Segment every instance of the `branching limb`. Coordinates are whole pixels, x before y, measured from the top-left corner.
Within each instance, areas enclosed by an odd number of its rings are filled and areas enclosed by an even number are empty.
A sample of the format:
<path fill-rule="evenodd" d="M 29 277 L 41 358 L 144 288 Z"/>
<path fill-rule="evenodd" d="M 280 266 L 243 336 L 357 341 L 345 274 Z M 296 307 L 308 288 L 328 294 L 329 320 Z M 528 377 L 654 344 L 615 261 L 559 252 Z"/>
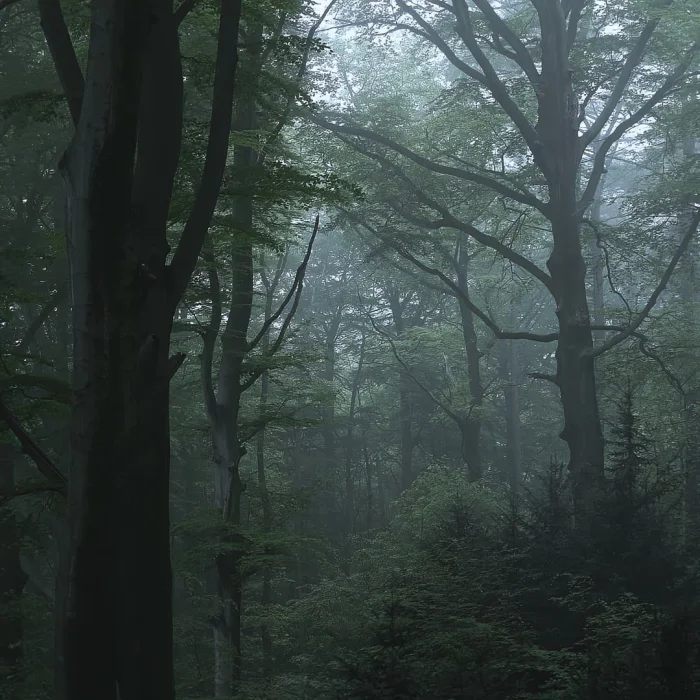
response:
<path fill-rule="evenodd" d="M 300 84 L 306 72 L 308 61 L 313 43 L 314 36 L 330 12 L 337 0 L 330 0 L 330 1 L 318 19 L 312 26 L 308 33 L 302 59 L 298 69 L 295 84 L 297 88 Z M 284 127 L 288 122 L 294 102 L 294 92 L 290 90 L 286 103 L 281 116 L 270 135 L 260 149 L 258 157 L 258 165 L 262 165 L 270 148 L 275 142 Z"/>
<path fill-rule="evenodd" d="M 559 386 L 559 382 L 556 376 L 550 374 L 535 372 L 526 375 L 530 378 L 538 380 L 542 380 L 547 381 L 556 385 Z"/>
<path fill-rule="evenodd" d="M 238 40 L 242 0 L 222 0 L 218 34 L 210 129 L 203 171 L 193 206 L 169 268 L 170 281 L 169 300 L 174 310 L 182 297 L 195 268 L 214 213 L 227 160 L 232 117 L 235 76 L 238 63 Z"/>
<path fill-rule="evenodd" d="M 85 90 L 85 83 L 81 67 L 76 55 L 75 50 L 61 7 L 60 0 L 38 0 L 38 5 L 40 16 L 40 22 L 54 65 L 60 83 L 67 100 L 69 110 L 73 124 L 77 126 L 81 111 L 83 97 Z"/>
<path fill-rule="evenodd" d="M 629 83 L 633 72 L 642 60 L 644 53 L 659 22 L 658 18 L 648 21 L 643 29 L 623 65 L 615 85 L 604 106 L 600 113 L 593 123 L 581 137 L 581 148 L 584 149 L 593 142 L 601 132 L 616 109 Z"/>
<path fill-rule="evenodd" d="M 658 284 L 643 309 L 627 327 L 615 336 L 600 346 L 588 349 L 584 352 L 584 356 L 594 358 L 598 357 L 633 335 L 640 325 L 644 322 L 655 305 L 659 297 L 666 287 L 679 261 L 687 249 L 700 224 L 700 207 L 695 213 L 681 242 L 668 265 Z"/>
<path fill-rule="evenodd" d="M 258 346 L 265 336 L 269 329 L 283 313 L 290 301 L 294 298 L 294 303 L 290 314 L 296 311 L 307 266 L 310 259 L 313 247 L 318 231 L 320 218 L 317 214 L 312 234 L 303 259 L 297 270 L 292 286 L 278 308 L 263 324 L 256 336 L 248 344 L 247 350 L 249 351 Z M 289 314 L 284 321 L 283 328 L 291 322 L 291 317 Z M 273 347 L 281 345 L 282 340 L 278 338 L 272 345 Z"/>
<path fill-rule="evenodd" d="M 24 453 L 33 461 L 38 470 L 49 482 L 54 489 L 66 497 L 67 479 L 63 473 L 54 465 L 52 461 L 29 435 L 21 424 L 0 398 L 0 417 L 15 436 L 20 444 Z"/>
<path fill-rule="evenodd" d="M 42 483 L 40 484 L 36 484 L 20 486 L 16 487 L 9 493 L 0 498 L 0 507 L 19 497 L 44 493 L 58 493 L 65 497 L 65 486 L 56 484 L 55 485 Z"/>
<path fill-rule="evenodd" d="M 487 80 L 487 86 L 496 100 L 520 132 L 533 154 L 538 152 L 539 137 L 534 127 L 511 97 L 506 87 L 499 77 L 495 69 L 480 47 L 474 33 L 466 0 L 453 0 L 453 5 L 457 19 L 457 31 L 467 47 L 481 68 Z"/>
<path fill-rule="evenodd" d="M 522 41 L 506 22 L 500 16 L 493 7 L 489 0 L 474 0 L 474 4 L 478 7 L 486 18 L 494 34 L 503 38 L 510 45 L 513 50 L 511 57 L 519 66 L 524 72 L 531 84 L 536 85 L 539 79 L 539 74 L 536 68 L 531 55 L 527 48 Z"/>
<path fill-rule="evenodd" d="M 518 332 L 502 331 L 488 315 L 471 301 L 471 300 L 453 280 L 438 268 L 431 267 L 420 260 L 389 237 L 384 236 L 377 230 L 348 211 L 344 212 L 357 224 L 362 226 L 395 249 L 397 253 L 423 271 L 438 278 L 452 291 L 453 295 L 460 299 L 492 332 L 498 339 L 529 340 L 537 342 L 552 342 L 558 340 L 558 333 L 544 334 L 537 334 L 526 332 Z"/>
<path fill-rule="evenodd" d="M 595 195 L 601 178 L 604 173 L 607 154 L 610 149 L 626 132 L 637 124 L 649 114 L 655 106 L 661 102 L 677 85 L 686 72 L 693 59 L 700 49 L 700 42 L 696 42 L 686 54 L 675 70 L 671 72 L 662 85 L 634 112 L 616 126 L 602 142 L 594 158 L 592 170 L 588 182 L 579 202 L 579 211 L 585 211 L 595 199 Z"/>
<path fill-rule="evenodd" d="M 434 28 L 431 24 L 424 19 L 417 11 L 402 0 L 397 0 L 398 5 L 402 8 L 403 11 L 410 15 L 423 31 L 419 32 L 409 26 L 404 26 L 407 30 L 420 35 L 426 39 L 442 52 L 445 57 L 457 68 L 466 75 L 486 87 L 488 87 L 488 82 L 486 76 L 459 58 L 452 50 L 447 43 Z M 451 11 L 453 8 L 445 8 Z"/>
<path fill-rule="evenodd" d="M 320 126 L 336 134 L 344 134 L 359 137 L 387 147 L 414 162 L 429 171 L 453 177 L 487 187 L 504 196 L 536 209 L 542 213 L 546 212 L 547 205 L 534 195 L 525 190 L 515 189 L 491 177 L 452 166 L 437 163 L 425 157 L 389 138 L 368 129 L 339 124 L 331 122 L 319 115 L 312 115 L 310 119 Z"/>
<path fill-rule="evenodd" d="M 484 233 L 475 227 L 454 217 L 448 209 L 440 204 L 415 185 L 411 179 L 407 176 L 401 167 L 380 155 L 353 144 L 354 148 L 359 152 L 376 161 L 403 181 L 411 190 L 417 199 L 428 207 L 439 213 L 444 218 L 432 222 L 418 219 L 402 209 L 398 212 L 405 218 L 427 229 L 435 229 L 445 226 L 464 232 L 479 243 L 490 248 L 523 269 L 541 282 L 549 291 L 553 293 L 552 281 L 549 275 L 533 262 L 496 238 Z"/>
<path fill-rule="evenodd" d="M 42 308 L 37 316 L 32 320 L 17 347 L 17 351 L 22 354 L 26 354 L 32 341 L 45 322 L 53 312 L 61 301 L 67 296 L 68 290 L 68 283 L 62 283 L 57 290 L 52 293 L 48 301 Z"/>
<path fill-rule="evenodd" d="M 621 300 L 627 311 L 629 320 L 631 322 L 633 315 L 632 309 L 622 293 L 616 287 L 613 280 L 609 256 L 607 248 L 602 241 L 599 224 L 587 218 L 581 221 L 590 226 L 594 233 L 596 240 L 596 247 L 603 252 L 606 269 L 606 274 L 610 290 Z"/>

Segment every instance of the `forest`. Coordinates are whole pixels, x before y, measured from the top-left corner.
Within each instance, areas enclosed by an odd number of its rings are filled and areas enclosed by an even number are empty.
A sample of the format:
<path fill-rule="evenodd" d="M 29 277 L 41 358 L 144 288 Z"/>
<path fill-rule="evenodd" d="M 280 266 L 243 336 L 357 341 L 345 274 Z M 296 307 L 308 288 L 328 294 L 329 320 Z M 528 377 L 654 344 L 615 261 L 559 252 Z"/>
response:
<path fill-rule="evenodd" d="M 0 700 L 695 700 L 700 694 L 700 1 L 690 0 L 0 0 Z"/>

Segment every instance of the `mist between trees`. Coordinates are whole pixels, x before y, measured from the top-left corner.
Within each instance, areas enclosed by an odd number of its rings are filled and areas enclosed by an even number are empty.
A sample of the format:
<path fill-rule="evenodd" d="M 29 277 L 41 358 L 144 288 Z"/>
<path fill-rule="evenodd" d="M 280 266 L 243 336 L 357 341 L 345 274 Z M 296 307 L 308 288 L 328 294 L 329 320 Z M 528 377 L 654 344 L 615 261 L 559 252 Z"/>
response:
<path fill-rule="evenodd" d="M 691 700 L 700 697 L 700 399 L 698 229 L 700 222 L 700 5 L 694 0 L 328 0 L 0 0 L 0 697 L 4 700 L 298 700 L 516 700 Z"/>

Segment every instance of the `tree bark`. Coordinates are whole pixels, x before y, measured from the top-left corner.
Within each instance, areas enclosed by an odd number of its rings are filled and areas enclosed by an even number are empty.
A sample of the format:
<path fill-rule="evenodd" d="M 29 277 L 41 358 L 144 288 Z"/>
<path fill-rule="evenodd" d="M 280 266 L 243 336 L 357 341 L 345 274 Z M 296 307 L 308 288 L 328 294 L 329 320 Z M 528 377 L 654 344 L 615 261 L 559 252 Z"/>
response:
<path fill-rule="evenodd" d="M 74 348 L 72 458 L 68 499 L 69 555 L 69 581 L 64 622 L 65 696 L 70 700 L 93 698 L 172 698 L 174 694 L 172 658 L 171 582 L 169 551 L 169 506 L 168 351 L 171 313 L 167 303 L 165 221 L 156 230 L 145 226 L 144 216 L 132 210 L 131 193 L 136 156 L 138 116 L 147 47 L 148 15 L 146 3 L 93 3 L 87 82 L 81 119 L 61 165 L 69 202 L 69 257 L 72 280 Z M 143 278 L 141 265 L 147 265 L 150 275 Z"/>
<path fill-rule="evenodd" d="M 195 265 L 217 198 L 228 147 L 240 2 L 222 1 L 210 136 L 204 172 L 193 210 L 171 264 L 166 266 L 168 213 L 179 156 L 182 109 L 182 80 L 179 45 L 171 0 L 95 0 L 92 4 L 90 42 L 84 93 L 75 135 L 60 163 L 68 200 L 68 244 L 73 306 L 73 375 L 74 401 L 71 426 L 72 457 L 68 498 L 68 541 L 60 570 L 65 578 L 58 587 L 66 606 L 57 612 L 61 622 L 56 695 L 62 699 L 172 700 L 174 696 L 169 511 L 169 385 L 174 365 L 168 354 L 173 315 Z M 66 51 L 52 51 L 60 76 L 73 75 L 62 63 Z M 53 40 L 52 27 L 44 28 L 50 46 Z"/>
<path fill-rule="evenodd" d="M 366 337 L 363 331 L 359 352 L 358 364 L 351 389 L 351 396 L 348 417 L 348 427 L 346 437 L 345 460 L 345 522 L 346 546 L 345 559 L 349 570 L 350 558 L 352 554 L 351 539 L 355 529 L 355 483 L 353 470 L 355 449 L 354 440 L 355 414 L 358 401 L 363 368 Z"/>
<path fill-rule="evenodd" d="M 482 420 L 481 416 L 484 394 L 480 368 L 480 358 L 473 314 L 467 303 L 469 297 L 468 274 L 468 267 L 469 257 L 464 236 L 460 241 L 457 263 L 458 285 L 464 296 L 458 297 L 459 309 L 467 363 L 467 372 L 471 404 L 469 412 L 463 420 L 462 437 L 462 456 L 467 466 L 470 481 L 477 481 L 483 476 L 483 469 L 481 449 Z"/>
<path fill-rule="evenodd" d="M 22 685 L 24 680 L 23 653 L 23 622 L 19 604 L 28 578 L 21 565 L 20 535 L 12 502 L 0 506 L 0 686 L 7 695 L 8 700 L 19 700 L 23 696 Z M 11 498 L 15 488 L 14 470 L 16 457 L 16 452 L 11 444 L 2 442 L 0 446 L 0 502 L 7 498 Z"/>
<path fill-rule="evenodd" d="M 412 426 L 413 403 L 412 399 L 413 381 L 407 368 L 399 367 L 398 375 L 400 446 L 400 484 L 402 492 L 409 489 L 414 481 L 413 466 L 413 452 L 415 447 Z M 392 315 L 396 336 L 400 338 L 406 329 L 406 323 L 404 317 L 404 306 L 405 298 L 402 302 L 398 291 L 390 284 L 386 290 L 387 297 Z"/>
<path fill-rule="evenodd" d="M 541 3 L 537 6 L 540 19 L 542 42 L 542 89 L 538 101 L 538 119 L 537 131 L 539 142 L 534 155 L 547 180 L 549 193 L 547 216 L 551 225 L 553 245 L 547 264 L 551 278 L 559 329 L 559 338 L 556 352 L 557 370 L 556 378 L 560 392 L 564 416 L 564 427 L 560 435 L 569 447 L 569 469 L 576 503 L 582 506 L 603 475 L 604 453 L 603 438 L 597 398 L 594 361 L 584 354 L 593 346 L 586 286 L 586 268 L 582 252 L 577 192 L 580 159 L 579 122 L 578 107 L 572 114 L 573 88 L 568 62 L 566 23 L 558 2 L 555 7 Z"/>
<path fill-rule="evenodd" d="M 520 414 L 520 398 L 519 387 L 520 375 L 516 341 L 502 341 L 499 350 L 499 363 L 500 377 L 503 382 L 504 406 L 506 433 L 505 463 L 506 467 L 506 479 L 513 494 L 519 494 L 522 483 L 522 444 Z"/>
<path fill-rule="evenodd" d="M 258 485 L 260 492 L 263 526 L 263 531 L 269 533 L 272 528 L 272 507 L 267 482 L 265 464 L 265 445 L 269 390 L 269 372 L 265 371 L 261 376 L 259 407 L 259 418 L 262 424 L 257 437 L 256 453 Z M 263 673 L 266 678 L 271 678 L 273 673 L 272 639 L 267 625 L 264 621 L 260 629 L 261 644 L 263 659 Z M 265 289 L 265 300 L 264 323 L 271 319 L 275 292 L 283 267 L 283 260 L 278 267 L 274 279 L 268 282 L 264 277 Z M 266 563 L 263 567 L 263 579 L 261 603 L 265 615 L 272 602 L 272 571 L 270 565 Z M 261 352 L 264 357 L 268 354 L 270 348 L 269 327 L 262 340 Z"/>
<path fill-rule="evenodd" d="M 323 409 L 323 416 L 322 435 L 325 464 L 329 474 L 336 474 L 338 467 L 338 460 L 335 429 L 335 396 L 334 392 L 336 352 L 335 348 L 342 320 L 342 313 L 343 307 L 341 302 L 337 308 L 326 329 L 324 366 L 322 376 L 330 391 L 329 399 Z"/>
<path fill-rule="evenodd" d="M 697 432 L 700 428 L 700 406 L 697 402 L 700 398 L 697 382 L 691 379 L 684 387 L 683 400 L 684 443 L 683 448 L 685 517 L 685 542 L 691 546 L 697 542 L 700 531 L 700 437 Z M 687 333 L 697 328 L 696 312 L 700 296 L 697 275 L 697 260 L 698 246 L 695 240 L 679 265 L 680 285 L 680 298 L 685 307 L 684 320 L 688 327 Z M 679 217 L 678 237 L 680 242 L 693 216 L 692 204 L 694 199 L 690 194 Z M 696 134 L 691 132 L 683 140 L 683 163 L 697 157 Z"/>

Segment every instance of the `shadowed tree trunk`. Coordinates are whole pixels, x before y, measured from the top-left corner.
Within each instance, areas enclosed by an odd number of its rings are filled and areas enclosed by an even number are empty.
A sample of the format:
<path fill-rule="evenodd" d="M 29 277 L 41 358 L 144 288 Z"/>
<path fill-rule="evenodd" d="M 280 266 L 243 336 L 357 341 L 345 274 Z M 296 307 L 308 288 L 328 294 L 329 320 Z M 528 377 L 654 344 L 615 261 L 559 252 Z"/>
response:
<path fill-rule="evenodd" d="M 408 367 L 401 365 L 398 372 L 400 444 L 400 483 L 402 492 L 409 489 L 415 478 L 413 471 L 413 454 L 415 443 L 412 427 L 413 404 L 412 397 L 414 383 Z M 406 297 L 402 300 L 398 291 L 393 284 L 389 284 L 386 289 L 386 296 L 391 311 L 396 337 L 401 338 L 407 326 L 404 316 L 405 305 L 411 296 Z"/>
<path fill-rule="evenodd" d="M 184 357 L 168 355 L 173 315 L 194 268 L 214 210 L 226 160 L 232 108 L 240 1 L 224 0 L 221 5 L 210 132 L 204 169 L 188 220 L 170 265 L 167 224 L 181 141 L 182 107 L 182 71 L 176 20 L 170 0 L 95 0 L 91 4 L 90 42 L 85 83 L 57 2 L 40 0 L 42 27 L 75 123 L 75 134 L 59 165 L 69 200 L 67 234 L 73 306 L 73 388 L 72 443 L 67 516 L 69 536 L 61 571 L 66 596 L 59 642 L 57 697 L 63 700 L 111 699 L 128 700 L 172 700 L 174 695 L 169 513 L 169 381 Z"/>
<path fill-rule="evenodd" d="M 519 493 L 522 485 L 522 444 L 520 414 L 520 396 L 519 387 L 520 377 L 516 341 L 509 340 L 499 342 L 499 372 L 500 378 L 503 382 L 504 408 L 506 431 L 505 463 L 506 469 L 506 480 L 514 494 Z"/>
<path fill-rule="evenodd" d="M 263 526 L 263 531 L 269 533 L 272 528 L 272 506 L 267 484 L 265 460 L 266 426 L 268 419 L 269 379 L 269 372 L 265 370 L 261 376 L 259 407 L 258 413 L 260 424 L 256 447 L 257 475 L 261 501 Z M 272 316 L 274 296 L 285 266 L 287 254 L 279 258 L 273 278 L 268 278 L 265 268 L 265 261 L 263 256 L 261 268 L 261 275 L 265 290 L 265 299 L 264 322 L 267 324 Z M 266 678 L 271 678 L 273 673 L 272 640 L 267 624 L 263 621 L 260 630 L 263 659 L 263 673 Z M 261 600 L 263 608 L 263 616 L 267 614 L 268 608 L 272 602 L 272 570 L 269 564 L 264 564 L 263 569 L 263 582 Z M 269 354 L 270 344 L 269 327 L 263 337 L 261 347 L 262 354 L 265 358 Z"/>
<path fill-rule="evenodd" d="M 323 424 L 321 430 L 325 466 L 329 474 L 335 475 L 339 468 L 336 442 L 335 407 L 335 395 L 334 391 L 336 355 L 336 344 L 342 321 L 344 305 L 342 299 L 327 324 L 325 330 L 324 346 L 325 352 L 322 378 L 326 383 L 330 392 L 328 400 L 323 408 L 322 415 Z"/>
<path fill-rule="evenodd" d="M 359 352 L 358 364 L 352 384 L 348 420 L 348 427 L 345 442 L 345 467 L 344 471 L 345 485 L 345 523 L 346 545 L 345 559 L 349 567 L 350 558 L 352 553 L 351 544 L 351 538 L 355 528 L 355 487 L 353 470 L 355 449 L 355 415 L 359 400 L 359 393 L 362 377 L 366 339 L 365 333 L 363 329 Z M 371 500 L 371 481 L 368 495 Z"/>
<path fill-rule="evenodd" d="M 28 579 L 21 565 L 20 556 L 20 535 L 11 499 L 15 489 L 14 469 L 16 457 L 16 451 L 10 443 L 0 442 L 0 686 L 7 694 L 8 700 L 19 700 L 22 695 L 23 670 L 23 622 L 20 607 L 21 596 Z"/>
<path fill-rule="evenodd" d="M 458 297 L 458 302 L 467 363 L 467 372 L 470 396 L 470 408 L 462 423 L 462 456 L 467 466 L 470 481 L 477 481 L 483 476 L 483 470 L 481 448 L 481 440 L 482 422 L 481 413 L 484 395 L 480 367 L 480 357 L 472 310 L 467 303 L 469 299 L 468 270 L 469 257 L 466 245 L 466 236 L 460 236 L 456 265 L 459 288 L 463 294 Z"/>

